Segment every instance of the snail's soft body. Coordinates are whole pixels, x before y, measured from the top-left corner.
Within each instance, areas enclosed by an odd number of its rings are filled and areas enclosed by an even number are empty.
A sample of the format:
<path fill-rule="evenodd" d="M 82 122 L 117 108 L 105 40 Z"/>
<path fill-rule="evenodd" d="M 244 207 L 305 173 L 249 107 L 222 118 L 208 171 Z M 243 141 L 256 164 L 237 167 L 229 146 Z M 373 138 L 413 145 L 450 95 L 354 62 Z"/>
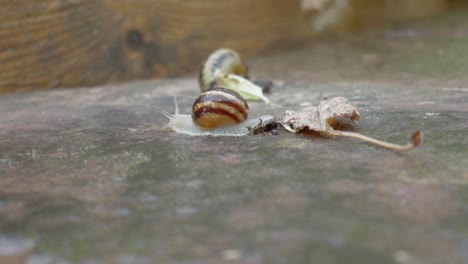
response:
<path fill-rule="evenodd" d="M 241 76 L 248 79 L 248 70 L 246 64 L 242 60 L 238 53 L 233 50 L 225 48 L 221 48 L 211 53 L 207 60 L 202 66 L 200 72 L 199 78 L 199 82 L 200 88 L 202 92 L 212 89 L 216 86 L 216 78 L 215 73 L 217 69 L 224 73 L 229 73 Z"/>
<path fill-rule="evenodd" d="M 186 115 L 180 114 L 178 109 L 177 102 L 175 102 L 175 113 L 171 114 L 161 109 L 155 107 L 151 107 L 156 110 L 168 118 L 169 122 L 166 126 L 170 128 L 174 131 L 178 133 L 183 134 L 194 136 L 229 136 L 236 137 L 248 135 L 251 131 L 253 129 L 261 125 L 265 122 L 274 119 L 272 116 L 268 115 L 256 118 L 248 119 L 238 124 L 232 125 L 228 125 L 217 127 L 210 129 L 205 129 L 201 128 L 194 123 L 191 115 Z"/>

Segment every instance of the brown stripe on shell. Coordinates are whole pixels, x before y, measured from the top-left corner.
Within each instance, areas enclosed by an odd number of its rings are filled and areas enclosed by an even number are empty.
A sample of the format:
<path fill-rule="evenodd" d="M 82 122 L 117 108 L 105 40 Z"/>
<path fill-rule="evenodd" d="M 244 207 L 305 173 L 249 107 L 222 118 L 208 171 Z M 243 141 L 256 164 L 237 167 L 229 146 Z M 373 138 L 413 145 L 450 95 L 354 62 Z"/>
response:
<path fill-rule="evenodd" d="M 223 114 L 229 116 L 235 123 L 239 123 L 247 118 L 248 114 L 248 110 L 244 108 L 236 100 L 235 102 L 229 101 L 210 101 L 208 102 L 201 102 L 196 105 L 193 109 L 192 113 L 192 117 L 196 119 L 204 118 L 205 114 L 216 113 Z"/>
<path fill-rule="evenodd" d="M 204 108 L 199 111 L 193 113 L 192 118 L 196 118 L 194 119 L 194 123 L 202 127 L 209 128 L 216 127 L 224 125 L 228 125 L 237 124 L 244 120 L 239 120 L 239 116 L 228 111 L 223 109 L 213 108 Z"/>
<path fill-rule="evenodd" d="M 241 121 L 245 120 L 247 118 L 249 109 L 248 110 L 248 105 L 246 108 L 245 106 L 247 105 L 242 105 L 234 102 L 230 102 L 231 101 L 227 102 L 222 102 L 223 104 L 232 108 L 236 110 L 236 112 L 242 115 L 242 119 Z"/>
<path fill-rule="evenodd" d="M 192 109 L 192 118 L 194 123 L 202 127 L 209 128 L 223 125 L 240 123 L 246 119 L 248 115 L 248 105 L 244 99 L 236 92 L 222 88 L 211 90 L 201 94 L 194 103 Z"/>
<path fill-rule="evenodd" d="M 210 91 L 216 91 L 229 94 L 233 96 L 238 100 L 242 102 L 242 106 L 243 104 L 246 109 L 249 109 L 249 107 L 246 101 L 238 92 L 228 89 L 221 87 L 218 86 L 218 87 Z"/>
<path fill-rule="evenodd" d="M 202 93 L 197 99 L 194 103 L 192 109 L 196 111 L 198 107 L 202 107 L 208 103 L 215 102 L 221 102 L 229 104 L 240 112 L 248 112 L 249 107 L 247 103 L 243 97 L 238 93 L 234 91 L 219 87 L 218 88 Z"/>

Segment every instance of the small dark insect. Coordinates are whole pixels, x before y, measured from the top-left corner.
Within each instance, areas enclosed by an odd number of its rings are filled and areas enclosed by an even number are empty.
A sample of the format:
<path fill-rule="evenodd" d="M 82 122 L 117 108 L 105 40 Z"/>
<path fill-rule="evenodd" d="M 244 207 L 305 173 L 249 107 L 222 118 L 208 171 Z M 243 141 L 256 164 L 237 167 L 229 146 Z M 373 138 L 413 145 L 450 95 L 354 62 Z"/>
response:
<path fill-rule="evenodd" d="M 276 120 L 277 119 L 272 116 L 268 117 L 261 117 L 259 123 L 258 123 L 252 127 L 248 127 L 251 135 L 256 134 L 271 132 L 271 134 L 275 135 L 279 134 L 278 130 L 277 129 L 281 127 L 281 123 Z"/>

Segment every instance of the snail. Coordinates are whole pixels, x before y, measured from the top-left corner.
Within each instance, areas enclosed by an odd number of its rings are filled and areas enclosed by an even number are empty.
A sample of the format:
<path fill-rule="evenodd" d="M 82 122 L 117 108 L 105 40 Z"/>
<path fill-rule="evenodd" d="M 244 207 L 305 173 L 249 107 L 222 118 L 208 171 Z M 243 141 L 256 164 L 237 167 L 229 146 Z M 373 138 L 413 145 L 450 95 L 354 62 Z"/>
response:
<path fill-rule="evenodd" d="M 248 72 L 246 64 L 241 59 L 238 53 L 230 49 L 222 48 L 213 52 L 202 66 L 199 75 L 199 84 L 202 92 L 214 89 L 219 86 L 238 92 L 245 100 L 255 101 L 262 100 L 267 104 L 271 103 L 269 99 L 263 95 L 263 91 L 269 92 L 273 84 L 270 80 L 262 79 L 253 81 L 253 82 L 248 79 Z"/>
<path fill-rule="evenodd" d="M 259 130 L 274 121 L 274 117 L 270 115 L 266 115 L 261 117 L 248 119 L 248 105 L 240 95 L 233 91 L 218 88 L 201 93 L 192 106 L 192 115 L 180 115 L 176 99 L 175 99 L 175 113 L 171 114 L 163 110 L 153 106 L 149 106 L 154 109 L 169 119 L 168 127 L 178 133 L 194 136 L 245 136 Z"/>
<path fill-rule="evenodd" d="M 248 117 L 249 107 L 247 103 L 241 95 L 234 91 L 222 88 L 217 88 L 212 90 L 202 93 L 195 101 L 192 107 L 192 119 L 195 124 L 204 129 L 209 129 L 220 126 L 237 124 L 242 122 Z"/>
<path fill-rule="evenodd" d="M 246 64 L 242 60 L 238 53 L 233 50 L 225 48 L 221 48 L 211 53 L 205 63 L 201 67 L 199 78 L 199 82 L 200 88 L 202 92 L 215 88 L 216 84 L 216 80 L 215 71 L 219 69 L 222 73 L 230 73 L 241 76 L 248 79 L 248 70 Z"/>

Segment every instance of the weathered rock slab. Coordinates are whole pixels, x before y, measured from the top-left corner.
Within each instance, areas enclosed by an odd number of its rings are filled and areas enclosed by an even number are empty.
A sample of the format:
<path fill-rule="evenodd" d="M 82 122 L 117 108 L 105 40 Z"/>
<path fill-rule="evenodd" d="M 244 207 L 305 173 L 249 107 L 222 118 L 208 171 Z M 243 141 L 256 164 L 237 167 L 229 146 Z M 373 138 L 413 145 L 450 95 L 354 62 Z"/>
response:
<path fill-rule="evenodd" d="M 344 96 L 359 109 L 362 118 L 352 129 L 363 134 L 396 143 L 405 143 L 413 130 L 420 129 L 424 135 L 424 145 L 411 153 L 399 154 L 349 139 L 328 139 L 309 134 L 292 134 L 281 130 L 278 135 L 264 134 L 235 138 L 194 137 L 177 134 L 164 126 L 167 119 L 146 106 L 151 104 L 173 112 L 173 97 L 177 96 L 182 113 L 188 113 L 198 89 L 195 76 L 170 80 L 137 82 L 89 89 L 61 90 L 4 96 L 0 98 L 0 231 L 5 241 L 34 241 L 30 263 L 67 261 L 74 263 L 464 263 L 468 260 L 468 88 L 466 78 L 468 59 L 457 55 L 461 50 L 468 53 L 468 35 L 466 31 L 431 27 L 423 23 L 411 27 L 413 34 L 397 38 L 375 33 L 365 34 L 356 43 L 346 39 L 330 40 L 301 51 L 254 60 L 251 69 L 253 74 L 274 79 L 276 85 L 269 97 L 274 102 L 270 108 L 260 103 L 251 103 L 251 116 L 269 113 L 280 117 L 287 108 L 293 110 L 336 96 Z M 447 31 L 447 39 L 429 37 Z M 433 56 L 431 50 L 442 50 L 441 56 Z M 446 67 L 452 67 L 453 71 L 445 77 Z M 450 26 L 454 22 L 435 21 Z M 398 64 L 404 58 L 408 63 Z"/>

